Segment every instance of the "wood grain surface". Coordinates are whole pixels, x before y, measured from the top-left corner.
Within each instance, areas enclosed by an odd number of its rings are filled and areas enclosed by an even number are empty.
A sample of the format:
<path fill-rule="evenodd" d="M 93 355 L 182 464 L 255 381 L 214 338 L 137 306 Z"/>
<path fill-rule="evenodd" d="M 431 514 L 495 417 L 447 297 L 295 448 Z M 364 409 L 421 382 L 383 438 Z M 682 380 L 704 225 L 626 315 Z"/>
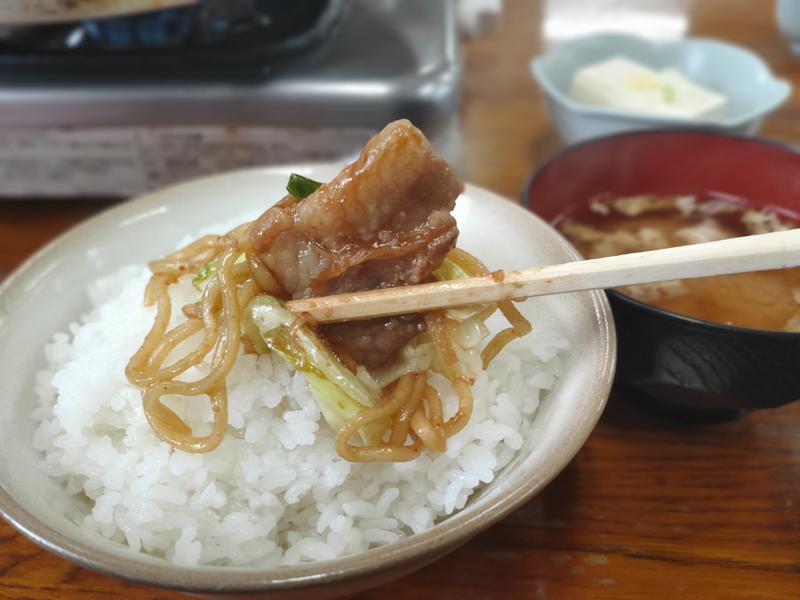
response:
<path fill-rule="evenodd" d="M 630 598 L 775 599 L 800 598 L 800 404 L 752 414 L 733 422 L 698 427 L 657 419 L 636 408 L 645 399 L 614 393 L 599 426 L 574 461 L 543 493 L 520 510 L 445 559 L 402 580 L 359 596 L 357 600 L 438 598 L 458 600 L 515 598 L 580 600 Z M 542 3 L 508 0 L 499 27 L 491 36 L 465 43 L 465 91 L 462 112 L 466 176 L 471 181 L 516 199 L 534 166 L 559 146 L 549 125 L 541 96 L 528 74 L 528 59 L 542 48 L 545 22 L 574 0 L 553 0 Z M 133 585 L 84 570 L 45 552 L 0 521 L 0 598 L 24 599 L 69 598 L 84 600 L 127 598 L 146 600 L 181 598 L 179 594 Z M 773 23 L 773 2 L 744 0 L 637 2 L 605 2 L 622 23 L 626 5 L 673 10 L 668 25 L 680 25 L 679 14 L 689 20 L 688 34 L 721 37 L 757 50 L 778 74 L 789 79 L 800 89 L 800 60 L 792 57 Z M 98 210 L 97 204 L 0 204 L 0 276 L 56 234 Z M 800 101 L 796 96 L 763 124 L 762 135 L 792 144 L 800 143 Z"/>

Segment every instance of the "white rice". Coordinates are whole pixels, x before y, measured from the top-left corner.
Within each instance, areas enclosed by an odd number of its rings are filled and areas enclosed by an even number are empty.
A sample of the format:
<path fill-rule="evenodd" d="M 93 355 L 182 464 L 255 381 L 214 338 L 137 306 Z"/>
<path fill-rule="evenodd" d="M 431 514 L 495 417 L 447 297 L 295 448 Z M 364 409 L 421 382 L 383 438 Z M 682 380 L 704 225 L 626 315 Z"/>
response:
<path fill-rule="evenodd" d="M 126 380 L 123 369 L 151 324 L 154 311 L 141 305 L 148 273 L 132 266 L 90 285 L 89 294 L 93 309 L 65 332 L 57 334 L 45 350 L 48 368 L 38 373 L 35 448 L 42 453 L 41 468 L 76 499 L 77 512 L 69 514 L 83 528 L 130 547 L 184 566 L 201 564 L 270 566 L 300 563 L 358 553 L 428 529 L 441 518 L 463 508 L 472 492 L 493 479 L 521 447 L 544 390 L 550 389 L 561 372 L 568 343 L 560 334 L 536 329 L 531 339 L 508 346 L 474 384 L 475 408 L 468 426 L 449 441 L 444 455 L 425 454 L 408 463 L 351 464 L 336 456 L 333 436 L 311 396 L 304 377 L 273 356 L 241 355 L 229 377 L 229 433 L 219 448 L 208 454 L 189 454 L 173 450 L 153 434 L 142 411 L 140 391 Z M 174 403 L 193 426 L 202 429 L 211 418 L 208 406 Z M 197 293 L 186 278 L 171 288 L 176 307 L 195 298 Z M 443 379 L 434 382 L 453 412 L 456 398 Z"/>

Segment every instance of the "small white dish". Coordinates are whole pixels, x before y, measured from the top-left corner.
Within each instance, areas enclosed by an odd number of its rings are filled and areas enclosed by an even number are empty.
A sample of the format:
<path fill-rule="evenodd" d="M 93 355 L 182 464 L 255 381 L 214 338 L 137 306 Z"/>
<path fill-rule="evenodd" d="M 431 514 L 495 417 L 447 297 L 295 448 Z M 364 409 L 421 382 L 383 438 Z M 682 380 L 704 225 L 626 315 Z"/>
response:
<path fill-rule="evenodd" d="M 782 104 L 791 95 L 791 85 L 786 81 L 775 77 L 760 57 L 740 46 L 712 39 L 693 38 L 661 43 L 652 42 L 636 36 L 621 34 L 598 34 L 579 38 L 562 44 L 549 54 L 531 60 L 531 72 L 545 93 L 551 120 L 562 141 L 568 144 L 613 133 L 633 130 L 670 127 L 709 128 L 729 133 L 754 134 L 758 129 L 764 116 Z M 645 113 L 637 113 L 582 104 L 570 98 L 568 91 L 575 72 L 582 67 L 616 56 L 624 56 L 657 70 L 675 68 L 692 81 L 727 97 L 727 103 L 720 115 L 691 119 Z"/>
<path fill-rule="evenodd" d="M 44 345 L 88 309 L 87 284 L 128 264 L 143 264 L 174 249 L 187 235 L 236 218 L 251 219 L 284 195 L 289 173 L 296 172 L 318 180 L 329 180 L 338 172 L 340 165 L 298 165 L 237 172 L 186 183 L 119 205 L 78 226 L 38 252 L 0 286 L 0 418 L 0 514 L 31 539 L 60 556 L 98 571 L 147 584 L 198 594 L 265 597 L 322 598 L 358 592 L 419 568 L 452 550 L 530 499 L 562 470 L 582 446 L 600 416 L 609 393 L 616 360 L 616 343 L 612 317 L 605 295 L 596 291 L 533 299 L 521 305 L 539 332 L 556 325 L 570 341 L 572 350 L 565 371 L 538 410 L 531 433 L 517 457 L 488 486 L 476 493 L 462 510 L 427 531 L 359 555 L 280 568 L 180 567 L 84 532 L 56 508 L 65 506 L 65 492 L 37 468 L 37 454 L 32 446 L 35 373 L 44 366 Z M 461 232 L 458 244 L 482 258 L 491 268 L 519 268 L 578 259 L 576 251 L 551 227 L 521 207 L 490 192 L 468 185 L 454 212 Z"/>
<path fill-rule="evenodd" d="M 788 40 L 792 54 L 796 56 L 800 56 L 800 1 L 796 0 L 777 0 L 775 11 L 776 22 L 779 29 Z"/>

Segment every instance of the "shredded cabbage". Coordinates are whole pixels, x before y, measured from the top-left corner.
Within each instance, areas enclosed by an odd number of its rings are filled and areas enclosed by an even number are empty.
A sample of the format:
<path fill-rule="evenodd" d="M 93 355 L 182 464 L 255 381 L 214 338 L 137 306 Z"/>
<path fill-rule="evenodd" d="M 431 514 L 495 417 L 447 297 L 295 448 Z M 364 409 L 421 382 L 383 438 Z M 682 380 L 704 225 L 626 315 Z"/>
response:
<path fill-rule="evenodd" d="M 497 304 L 481 304 L 449 309 L 445 310 L 446 318 L 457 324 L 452 329 L 453 338 L 460 347 L 466 350 L 474 349 L 490 334 L 484 322 L 497 310 Z M 468 272 L 447 256 L 440 267 L 433 272 L 434 277 L 439 281 L 459 279 L 481 275 L 481 273 Z"/>
<path fill-rule="evenodd" d="M 295 322 L 297 317 L 283 306 L 280 300 L 268 295 L 259 295 L 250 302 L 245 311 L 243 322 L 245 333 L 254 344 L 259 353 L 273 351 L 307 377 L 312 393 L 326 421 L 337 431 L 364 408 L 374 406 L 380 400 L 380 388 L 364 381 L 345 367 L 309 327 Z M 366 443 L 377 443 L 378 430 L 377 426 L 360 432 Z"/>
<path fill-rule="evenodd" d="M 381 368 L 373 370 L 371 374 L 374 379 L 378 384 L 382 388 L 399 379 L 404 375 L 412 373 L 421 373 L 430 369 L 433 364 L 436 353 L 435 349 L 432 343 L 428 342 L 415 347 L 411 344 L 406 345 L 401 352 L 396 362 Z"/>
<path fill-rule="evenodd" d="M 447 309 L 445 312 L 448 319 L 460 322 L 468 320 L 474 317 L 478 317 L 481 322 L 485 321 L 496 309 L 496 305 L 489 305 L 481 304 Z M 471 273 L 466 271 L 454 261 L 447 256 L 442 263 L 432 274 L 437 281 L 446 281 L 471 277 L 480 275 L 480 273 Z"/>

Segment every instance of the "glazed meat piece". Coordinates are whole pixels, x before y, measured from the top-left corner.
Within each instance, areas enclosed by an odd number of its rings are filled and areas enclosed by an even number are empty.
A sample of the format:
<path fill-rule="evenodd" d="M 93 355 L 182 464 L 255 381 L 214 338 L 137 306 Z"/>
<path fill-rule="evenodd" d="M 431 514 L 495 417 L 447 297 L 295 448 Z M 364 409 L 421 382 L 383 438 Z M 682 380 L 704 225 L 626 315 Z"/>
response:
<path fill-rule="evenodd" d="M 424 323 L 422 317 L 416 313 L 389 318 L 380 318 L 344 323 L 330 324 L 322 327 L 323 333 L 334 348 L 344 352 L 358 363 L 370 368 L 383 366 L 401 349 L 422 331 Z"/>
<path fill-rule="evenodd" d="M 357 161 L 348 166 L 334 179 L 300 202 L 285 202 L 266 211 L 255 223 L 251 231 L 251 240 L 261 260 L 291 297 L 299 298 L 416 283 L 427 277 L 454 245 L 458 232 L 454 218 L 449 214 L 462 187 L 445 160 L 435 155 L 423 134 L 406 120 L 391 123 L 367 144 Z"/>
<path fill-rule="evenodd" d="M 456 242 L 458 230 L 451 212 L 463 187 L 447 162 L 435 154 L 423 134 L 405 119 L 391 123 L 367 143 L 359 158 L 335 178 L 301 201 L 293 202 L 288 199 L 269 209 L 255 221 L 250 233 L 250 239 L 260 260 L 291 298 L 301 298 L 418 283 L 427 280 Z M 383 364 L 410 339 L 411 328 L 386 320 L 372 320 L 369 326 L 352 324 L 354 336 L 347 335 L 348 324 L 329 326 L 335 345 L 360 363 Z M 364 340 L 373 337 L 372 350 L 364 352 L 370 345 Z"/>

